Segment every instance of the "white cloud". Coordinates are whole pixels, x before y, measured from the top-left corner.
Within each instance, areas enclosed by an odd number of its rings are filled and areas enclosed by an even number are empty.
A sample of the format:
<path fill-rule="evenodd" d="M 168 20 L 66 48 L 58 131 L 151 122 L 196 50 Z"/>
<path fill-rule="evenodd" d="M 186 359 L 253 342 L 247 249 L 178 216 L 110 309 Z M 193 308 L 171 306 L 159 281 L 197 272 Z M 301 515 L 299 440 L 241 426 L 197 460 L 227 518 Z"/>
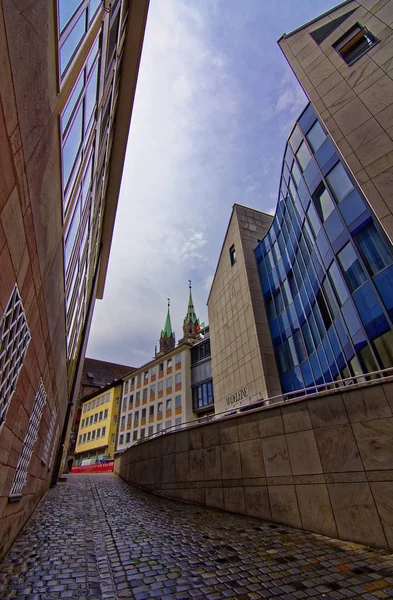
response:
<path fill-rule="evenodd" d="M 213 282 L 214 276 L 214 274 L 209 274 L 205 279 L 203 286 L 205 290 L 209 293 Z"/>
<path fill-rule="evenodd" d="M 276 113 L 288 112 L 296 114 L 295 116 L 305 107 L 306 99 L 303 90 L 290 70 L 287 70 L 278 87 L 277 92 L 278 96 L 276 101 L 275 108 Z"/>

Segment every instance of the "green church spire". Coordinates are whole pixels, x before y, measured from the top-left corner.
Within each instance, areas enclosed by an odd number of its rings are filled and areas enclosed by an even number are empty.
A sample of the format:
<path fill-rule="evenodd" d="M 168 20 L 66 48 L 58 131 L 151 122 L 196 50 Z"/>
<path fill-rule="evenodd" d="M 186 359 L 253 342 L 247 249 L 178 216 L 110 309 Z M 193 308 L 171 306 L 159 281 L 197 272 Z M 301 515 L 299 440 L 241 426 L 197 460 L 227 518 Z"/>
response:
<path fill-rule="evenodd" d="M 165 323 L 164 328 L 161 332 L 161 338 L 163 338 L 166 334 L 169 338 L 170 337 L 174 336 L 174 334 L 172 331 L 170 313 L 170 300 L 168 297 L 168 309 Z"/>
<path fill-rule="evenodd" d="M 199 324 L 199 320 L 196 315 L 193 303 L 192 293 L 191 286 L 191 280 L 189 280 L 189 295 L 188 308 L 186 316 L 184 322 L 184 324 L 189 324 L 190 322 L 194 324 Z"/>

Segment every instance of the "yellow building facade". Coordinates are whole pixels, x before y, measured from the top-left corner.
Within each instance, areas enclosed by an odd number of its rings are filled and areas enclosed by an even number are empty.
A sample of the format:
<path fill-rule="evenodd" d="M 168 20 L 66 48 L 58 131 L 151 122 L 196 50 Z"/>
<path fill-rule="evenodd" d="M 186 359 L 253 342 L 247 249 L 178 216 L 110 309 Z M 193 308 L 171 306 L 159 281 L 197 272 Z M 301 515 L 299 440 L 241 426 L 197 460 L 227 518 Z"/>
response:
<path fill-rule="evenodd" d="M 122 381 L 120 380 L 101 390 L 99 394 L 92 395 L 86 398 L 82 404 L 82 412 L 80 424 L 78 431 L 74 462 L 75 465 L 79 465 L 83 460 L 92 459 L 113 458 L 116 446 L 120 403 L 122 392 Z"/>

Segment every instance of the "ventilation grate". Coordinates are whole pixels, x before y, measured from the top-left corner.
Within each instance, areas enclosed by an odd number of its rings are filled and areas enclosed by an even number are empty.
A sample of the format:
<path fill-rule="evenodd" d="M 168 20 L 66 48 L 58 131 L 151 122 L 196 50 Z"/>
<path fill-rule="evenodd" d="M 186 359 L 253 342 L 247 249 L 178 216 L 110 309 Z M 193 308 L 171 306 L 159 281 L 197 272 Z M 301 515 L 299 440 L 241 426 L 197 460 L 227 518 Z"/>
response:
<path fill-rule="evenodd" d="M 31 459 L 35 443 L 37 439 L 40 422 L 47 399 L 47 395 L 43 383 L 41 378 L 33 409 L 24 441 L 21 453 L 16 470 L 13 482 L 9 496 L 11 498 L 17 498 L 22 495 L 22 491 L 26 483 Z"/>
<path fill-rule="evenodd" d="M 3 423 L 14 392 L 20 371 L 23 364 L 31 336 L 18 287 L 16 283 L 0 322 L 0 428 Z"/>
<path fill-rule="evenodd" d="M 57 414 L 56 408 L 54 408 L 49 426 L 47 435 L 43 452 L 42 457 L 42 464 L 46 464 L 48 460 L 49 451 L 53 435 Z"/>

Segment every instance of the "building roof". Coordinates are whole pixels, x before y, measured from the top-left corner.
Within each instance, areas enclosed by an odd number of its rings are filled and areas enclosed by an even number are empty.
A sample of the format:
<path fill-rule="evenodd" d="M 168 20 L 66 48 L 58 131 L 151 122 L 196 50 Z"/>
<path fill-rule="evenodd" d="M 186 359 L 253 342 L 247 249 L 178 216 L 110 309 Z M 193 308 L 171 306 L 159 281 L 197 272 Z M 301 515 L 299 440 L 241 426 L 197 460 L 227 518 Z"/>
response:
<path fill-rule="evenodd" d="M 114 381 L 127 375 L 135 370 L 135 367 L 113 363 L 91 358 L 85 358 L 84 362 L 81 385 L 101 388 L 106 386 Z"/>
<path fill-rule="evenodd" d="M 279 42 L 284 39 L 302 30 L 325 17 L 334 12 L 340 8 L 348 4 L 353 3 L 353 0 L 345 0 L 345 1 L 330 9 L 324 13 L 313 19 L 287 34 L 287 33 L 282 34 L 278 41 Z M 360 8 L 359 4 L 356 8 Z"/>

